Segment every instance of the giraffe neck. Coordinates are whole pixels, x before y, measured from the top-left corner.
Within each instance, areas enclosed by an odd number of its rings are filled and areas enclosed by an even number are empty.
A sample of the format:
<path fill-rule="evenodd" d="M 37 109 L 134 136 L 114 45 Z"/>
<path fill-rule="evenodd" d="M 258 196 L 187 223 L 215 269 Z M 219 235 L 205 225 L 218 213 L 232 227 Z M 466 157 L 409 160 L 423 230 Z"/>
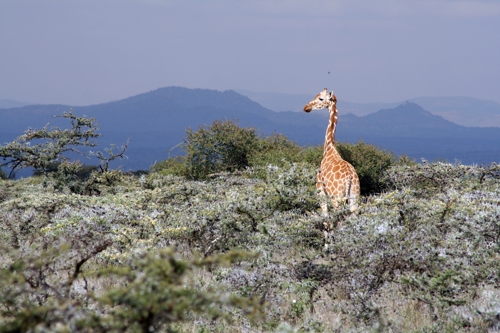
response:
<path fill-rule="evenodd" d="M 329 107 L 330 117 L 328 126 L 326 132 L 325 136 L 324 149 L 324 154 L 325 156 L 328 152 L 333 153 L 333 152 L 338 154 L 336 150 L 334 145 L 335 143 L 335 133 L 337 122 L 337 117 L 338 113 L 335 104 L 332 103 Z"/>

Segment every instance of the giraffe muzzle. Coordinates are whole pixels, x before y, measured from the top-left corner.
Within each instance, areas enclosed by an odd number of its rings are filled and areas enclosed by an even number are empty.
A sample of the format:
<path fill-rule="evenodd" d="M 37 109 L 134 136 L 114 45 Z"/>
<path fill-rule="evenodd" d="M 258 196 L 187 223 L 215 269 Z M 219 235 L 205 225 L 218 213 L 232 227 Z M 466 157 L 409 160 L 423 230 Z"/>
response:
<path fill-rule="evenodd" d="M 312 108 L 309 104 L 305 106 L 304 109 L 305 112 L 309 112 L 312 111 Z"/>

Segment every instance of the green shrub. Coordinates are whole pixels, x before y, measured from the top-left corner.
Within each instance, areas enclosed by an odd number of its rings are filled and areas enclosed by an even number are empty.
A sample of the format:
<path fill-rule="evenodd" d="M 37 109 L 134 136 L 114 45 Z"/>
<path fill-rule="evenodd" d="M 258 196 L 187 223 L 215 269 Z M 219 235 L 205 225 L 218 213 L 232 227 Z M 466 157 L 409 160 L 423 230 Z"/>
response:
<path fill-rule="evenodd" d="M 215 121 L 209 126 L 201 126 L 197 131 L 187 130 L 187 136 L 184 140 L 185 155 L 167 159 L 154 165 L 150 170 L 166 175 L 184 176 L 189 179 L 206 179 L 208 175 L 223 172 L 232 172 L 250 167 L 257 167 L 273 165 L 281 167 L 289 163 L 305 162 L 310 164 L 319 166 L 322 155 L 322 148 L 314 146 L 304 148 L 283 135 L 274 133 L 269 136 L 259 136 L 254 128 L 242 128 L 232 121 Z M 252 175 L 258 177 L 265 177 L 265 172 Z"/>
<path fill-rule="evenodd" d="M 337 143 L 336 148 L 343 159 L 352 164 L 356 171 L 360 180 L 361 191 L 361 195 L 368 195 L 381 192 L 385 189 L 384 174 L 387 169 L 396 163 L 397 159 L 393 153 L 385 151 L 373 145 L 360 141 L 356 144 L 346 143 Z"/>
<path fill-rule="evenodd" d="M 160 250 L 158 254 L 141 253 L 132 257 L 124 266 L 107 268 L 101 271 L 98 276 L 126 282 L 110 290 L 104 295 L 98 298 L 99 303 L 111 306 L 109 313 L 101 318 L 94 317 L 90 323 L 94 326 L 101 326 L 103 332 L 149 332 L 163 329 L 170 333 L 172 325 L 196 314 L 215 320 L 219 318 L 231 321 L 231 313 L 236 309 L 244 310 L 248 317 L 256 317 L 262 309 L 257 301 L 212 288 L 211 290 L 200 290 L 189 283 L 188 274 L 197 268 L 213 269 L 219 266 L 226 266 L 235 262 L 251 258 L 248 254 L 234 251 L 226 254 L 210 257 L 200 260 L 184 261 L 177 259 L 172 249 Z"/>
<path fill-rule="evenodd" d="M 231 172 L 249 166 L 249 160 L 252 153 L 257 147 L 258 137 L 254 128 L 240 128 L 234 121 L 215 121 L 209 126 L 201 126 L 196 132 L 188 128 L 184 146 L 186 153 L 185 159 L 187 170 L 186 174 L 189 179 L 205 179 L 209 174 L 221 172 Z"/>
<path fill-rule="evenodd" d="M 267 166 L 269 165 L 282 166 L 286 163 L 295 162 L 299 162 L 302 149 L 299 145 L 292 141 L 282 134 L 273 133 L 272 135 L 266 137 L 262 137 L 258 139 L 257 149 L 253 150 L 249 165 L 254 166 Z"/>
<path fill-rule="evenodd" d="M 22 256 L 17 253 L 9 253 L 17 259 L 0 267 L 0 332 L 20 332 L 55 331 L 108 332 L 148 332 L 162 330 L 171 332 L 173 324 L 195 316 L 205 316 L 214 321 L 220 318 L 230 321 L 233 311 L 241 311 L 246 317 L 257 319 L 263 309 L 258 301 L 226 292 L 214 287 L 203 291 L 197 288 L 190 276 L 192 272 L 200 268 L 213 269 L 251 258 L 249 254 L 235 251 L 199 260 L 186 261 L 178 259 L 172 249 L 164 249 L 154 253 L 140 252 L 132 255 L 124 265 L 111 265 L 93 272 L 85 268 L 94 257 L 111 245 L 110 241 L 85 237 L 81 234 L 64 238 L 71 243 L 58 242 L 34 256 Z M 95 288 L 111 284 L 104 292 L 95 293 Z"/>
<path fill-rule="evenodd" d="M 384 179 L 388 188 L 395 189 L 402 189 L 408 187 L 413 188 L 417 196 L 428 197 L 440 193 L 446 192 L 449 188 L 456 188 L 461 190 L 472 189 L 479 187 L 493 179 L 500 179 L 500 165 L 495 163 L 491 165 L 481 166 L 472 166 L 439 162 L 433 163 L 425 162 L 421 164 L 398 165 L 388 171 Z"/>
<path fill-rule="evenodd" d="M 319 168 L 322 160 L 324 147 L 319 145 L 317 146 L 312 146 L 304 147 L 301 152 L 301 157 L 300 161 L 308 163 L 315 167 Z"/>
<path fill-rule="evenodd" d="M 183 156 L 177 156 L 172 158 L 167 158 L 169 159 L 154 164 L 151 168 L 151 172 L 157 172 L 163 175 L 186 176 L 188 171 L 186 163 L 186 158 Z"/>
<path fill-rule="evenodd" d="M 3 171 L 1 167 L 0 168 L 0 179 L 7 179 L 7 174 Z"/>
<path fill-rule="evenodd" d="M 240 128 L 234 121 L 216 121 L 209 126 L 201 126 L 197 131 L 187 130 L 187 136 L 184 141 L 185 156 L 171 158 L 156 164 L 152 167 L 151 171 L 185 177 L 189 179 L 206 179 L 211 174 L 241 170 L 247 167 L 254 167 L 261 172 L 255 172 L 252 176 L 261 178 L 266 177 L 266 172 L 258 167 L 276 166 L 281 167 L 289 163 L 307 163 L 319 169 L 323 154 L 323 146 L 316 146 L 302 147 L 283 135 L 274 133 L 269 136 L 258 136 L 254 128 Z M 395 155 L 377 147 L 361 141 L 355 144 L 347 143 L 337 143 L 336 147 L 339 153 L 343 158 L 354 166 L 360 179 L 362 196 L 382 192 L 385 188 L 384 173 L 391 165 L 408 165 L 415 162 L 404 156 L 398 160 Z"/>

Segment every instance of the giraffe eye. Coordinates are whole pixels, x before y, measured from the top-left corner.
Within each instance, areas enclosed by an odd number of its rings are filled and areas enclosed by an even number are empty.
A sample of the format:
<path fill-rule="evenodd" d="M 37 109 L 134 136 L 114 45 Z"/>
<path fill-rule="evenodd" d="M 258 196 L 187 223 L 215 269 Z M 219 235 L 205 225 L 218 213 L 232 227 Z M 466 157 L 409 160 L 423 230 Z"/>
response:
<path fill-rule="evenodd" d="M 319 98 L 320 101 L 323 101 L 323 98 Z"/>

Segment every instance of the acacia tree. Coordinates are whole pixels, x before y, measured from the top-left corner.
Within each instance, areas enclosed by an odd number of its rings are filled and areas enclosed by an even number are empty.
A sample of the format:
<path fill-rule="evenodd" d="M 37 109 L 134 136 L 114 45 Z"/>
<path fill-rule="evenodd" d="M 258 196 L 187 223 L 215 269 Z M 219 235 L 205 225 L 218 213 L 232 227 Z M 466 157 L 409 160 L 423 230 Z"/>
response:
<path fill-rule="evenodd" d="M 39 130 L 35 129 L 28 129 L 24 134 L 20 136 L 12 142 L 0 147 L 0 156 L 6 162 L 0 165 L 9 167 L 11 170 L 8 177 L 12 178 L 16 171 L 28 167 L 34 168 L 41 173 L 45 174 L 56 167 L 58 170 L 62 168 L 63 173 L 75 173 L 82 167 L 78 161 L 70 163 L 65 153 L 72 152 L 85 156 L 86 155 L 76 148 L 81 147 L 93 147 L 97 146 L 97 142 L 93 140 L 101 136 L 95 118 L 83 117 L 78 117 L 72 113 L 71 108 L 70 111 L 54 117 L 69 119 L 71 122 L 71 129 L 61 129 L 53 126 L 49 131 L 48 125 Z M 108 157 L 103 153 L 99 151 L 95 152 L 91 151 L 88 154 L 100 160 L 99 168 L 100 172 L 107 172 L 111 161 L 116 159 L 127 158 L 124 154 L 128 146 L 128 140 L 119 150 L 118 152 L 114 152 L 115 144 L 104 150 Z M 0 178 L 2 173 L 0 168 Z"/>
<path fill-rule="evenodd" d="M 20 136 L 12 142 L 0 147 L 0 155 L 6 163 L 0 164 L 0 167 L 5 166 L 11 168 L 8 178 L 12 178 L 16 171 L 27 167 L 31 167 L 42 170 L 44 173 L 51 164 L 64 162 L 68 160 L 64 153 L 73 152 L 83 155 L 76 147 L 93 147 L 98 144 L 92 140 L 101 136 L 101 133 L 97 133 L 98 129 L 95 118 L 81 117 L 76 117 L 71 110 L 57 117 L 68 119 L 71 121 L 72 129 L 62 129 L 55 127 L 49 130 L 47 125 L 40 130 L 34 129 L 28 129 L 24 134 Z M 33 144 L 36 140 L 37 144 Z"/>

